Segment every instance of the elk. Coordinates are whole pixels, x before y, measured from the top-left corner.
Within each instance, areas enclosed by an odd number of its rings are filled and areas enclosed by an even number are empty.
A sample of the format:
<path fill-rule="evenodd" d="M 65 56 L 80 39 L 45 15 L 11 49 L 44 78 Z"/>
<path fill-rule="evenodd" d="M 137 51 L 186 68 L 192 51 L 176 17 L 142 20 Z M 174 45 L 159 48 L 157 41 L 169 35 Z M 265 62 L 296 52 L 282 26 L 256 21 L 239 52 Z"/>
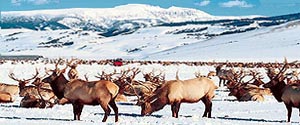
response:
<path fill-rule="evenodd" d="M 27 94 L 22 98 L 22 100 L 20 102 L 20 107 L 29 108 L 37 107 L 40 108 L 45 108 L 46 106 L 46 102 L 45 102 L 40 98 L 33 95 Z M 51 107 L 54 105 L 50 106 Z"/>
<path fill-rule="evenodd" d="M 198 71 L 199 72 L 195 72 L 194 74 L 196 78 L 205 77 L 209 78 L 210 79 L 212 78 L 210 77 L 216 76 L 216 72 L 212 71 L 210 71 L 206 76 L 204 75 L 200 75 L 202 74 Z"/>
<path fill-rule="evenodd" d="M 211 118 L 212 103 L 212 99 L 215 95 L 214 90 L 218 88 L 214 83 L 213 81 L 205 77 L 201 77 L 199 78 L 192 79 L 186 80 L 172 80 L 168 81 L 159 88 L 150 96 L 146 98 L 144 102 L 142 102 L 141 106 L 142 110 L 141 111 L 141 115 L 150 115 L 150 114 L 163 108 L 165 105 L 170 104 L 171 106 L 172 113 L 172 117 L 178 118 L 178 114 L 181 103 L 195 103 L 201 100 L 205 105 L 205 110 L 203 116 L 203 117 L 207 117 Z"/>
<path fill-rule="evenodd" d="M 55 65 L 55 69 L 51 72 L 53 73 L 42 81 L 46 81 L 50 84 L 55 95 L 60 99 L 66 100 L 72 104 L 73 108 L 74 120 L 80 120 L 80 116 L 84 105 L 100 105 L 103 109 L 105 113 L 104 117 L 102 121 L 102 123 L 106 121 L 109 114 L 110 114 L 111 110 L 108 106 L 112 107 L 115 113 L 115 122 L 119 121 L 118 120 L 118 107 L 116 106 L 115 99 L 119 91 L 119 87 L 115 84 L 112 82 L 103 80 L 95 81 L 87 81 L 79 79 L 74 79 L 70 81 L 69 81 L 64 77 L 63 73 L 64 73 L 66 68 L 62 70 L 58 69 L 58 65 L 61 60 L 61 58 Z"/>
<path fill-rule="evenodd" d="M 269 76 L 270 80 L 269 82 L 263 85 L 263 87 L 267 88 L 271 88 L 270 89 L 273 95 L 278 102 L 284 102 L 285 105 L 288 113 L 287 114 L 287 121 L 290 122 L 290 120 L 292 112 L 292 107 L 295 107 L 299 109 L 300 111 L 300 86 L 296 84 L 289 85 L 285 83 L 284 78 L 285 80 L 284 73 L 287 69 L 289 65 L 286 59 L 285 58 L 284 65 L 280 70 L 279 73 L 276 74 L 272 77 L 270 77 L 272 75 L 267 75 Z M 289 64 L 292 64 L 293 64 L 297 61 L 295 61 Z"/>
<path fill-rule="evenodd" d="M 30 80 L 31 80 L 35 79 L 38 75 L 38 71 L 36 68 L 36 73 L 33 77 L 26 79 L 21 80 L 21 79 L 16 78 L 13 72 L 11 70 L 10 72 L 8 76 L 10 76 L 8 77 L 18 82 L 19 86 L 18 85 L 20 92 L 19 90 L 19 95 L 23 89 L 24 91 L 24 89 L 26 86 L 26 84 L 29 84 Z"/>
<path fill-rule="evenodd" d="M 0 91 L 0 103 L 4 103 L 13 102 L 14 100 L 10 94 L 11 93 Z"/>
<path fill-rule="evenodd" d="M 151 72 L 147 73 L 143 73 L 144 78 L 146 82 L 148 81 L 154 83 L 156 83 L 159 87 L 160 85 L 161 84 L 165 82 L 165 73 L 164 75 L 162 71 L 161 70 L 159 74 L 155 74 L 154 72 L 156 71 L 152 70 Z"/>
<path fill-rule="evenodd" d="M 222 65 L 220 65 L 216 67 L 216 74 L 219 78 L 219 87 L 221 87 L 223 81 L 223 85 L 225 85 L 226 81 L 227 79 L 228 81 L 228 77 L 232 77 L 233 75 L 233 70 L 232 69 L 230 70 L 221 69 L 222 67 Z"/>
<path fill-rule="evenodd" d="M 138 101 L 136 105 L 140 105 L 141 100 L 146 96 L 147 96 L 153 93 L 164 81 L 165 74 L 163 76 L 161 71 L 159 74 L 154 74 L 154 70 L 152 70 L 152 72 L 147 73 L 143 73 L 145 80 L 146 81 L 140 81 L 134 80 L 135 76 L 141 71 L 137 68 L 132 68 L 121 72 L 122 75 L 114 82 L 119 84 L 117 85 L 120 85 L 120 93 L 124 94 L 128 96 L 137 96 Z M 132 72 L 131 75 L 128 75 L 130 71 Z"/>
<path fill-rule="evenodd" d="M 0 91 L 9 93 L 11 96 L 17 95 L 19 92 L 20 91 L 18 85 L 9 85 L 11 84 L 0 83 Z"/>
<path fill-rule="evenodd" d="M 38 93 L 39 97 L 36 97 L 35 94 L 30 95 L 28 92 L 21 101 L 20 106 L 23 107 L 29 108 L 33 107 L 42 108 L 52 108 L 56 102 L 55 102 L 57 98 L 56 97 L 53 92 L 53 91 L 48 89 L 43 89 L 41 88 L 43 84 L 39 84 L 36 89 Z M 43 97 L 47 97 L 46 99 Z M 47 90 L 49 91 L 47 93 Z M 46 93 L 45 91 L 45 90 L 46 90 Z"/>
<path fill-rule="evenodd" d="M 243 78 L 247 75 L 242 72 L 244 71 L 239 72 L 241 73 L 232 73 L 234 74 L 233 76 L 235 77 L 228 77 L 229 79 L 227 83 L 227 88 L 228 88 L 230 92 L 228 95 L 230 96 L 234 96 L 236 97 L 238 101 L 264 101 L 264 97 L 263 95 L 271 93 L 269 91 L 269 90 L 261 88 L 260 89 L 257 85 L 256 87 L 257 77 L 258 73 L 251 71 L 251 74 L 253 78 L 246 82 L 242 81 Z M 252 83 L 249 82 L 253 80 L 256 80 Z"/>
<path fill-rule="evenodd" d="M 21 101 L 20 106 L 23 107 L 29 108 L 30 107 L 45 108 L 46 106 L 47 105 L 43 106 L 45 104 L 39 104 L 47 102 L 50 106 L 49 105 L 50 109 L 54 104 L 54 100 L 56 100 L 56 97 L 51 89 L 44 88 L 40 88 L 46 83 L 43 83 L 39 80 L 41 79 L 36 77 L 40 74 L 36 68 L 36 74 L 31 78 L 22 80 L 15 77 L 14 73 L 11 70 L 9 76 L 12 80 L 18 81 L 19 85 L 20 92 L 19 93 L 20 97 L 24 97 Z M 32 83 L 37 86 L 26 86 L 26 84 L 29 84 L 29 81 L 34 79 L 36 80 Z"/>
<path fill-rule="evenodd" d="M 45 86 L 43 85 L 47 83 L 44 83 L 39 80 L 41 78 L 37 78 L 33 83 L 35 86 L 27 86 L 25 85 L 29 84 L 30 80 L 32 80 L 36 78 L 39 74 L 38 70 L 36 68 L 36 73 L 32 78 L 26 79 L 21 80 L 21 79 L 16 78 L 13 72 L 11 71 L 9 75 L 10 78 L 16 81 L 18 81 L 20 91 L 19 94 L 22 98 L 23 97 L 27 94 L 33 95 L 34 96 L 38 98 L 39 96 L 38 88 L 37 86 Z M 51 89 L 49 89 L 41 87 L 40 91 L 42 96 L 43 96 L 43 98 L 47 100 L 50 99 L 55 98 L 55 96 Z"/>

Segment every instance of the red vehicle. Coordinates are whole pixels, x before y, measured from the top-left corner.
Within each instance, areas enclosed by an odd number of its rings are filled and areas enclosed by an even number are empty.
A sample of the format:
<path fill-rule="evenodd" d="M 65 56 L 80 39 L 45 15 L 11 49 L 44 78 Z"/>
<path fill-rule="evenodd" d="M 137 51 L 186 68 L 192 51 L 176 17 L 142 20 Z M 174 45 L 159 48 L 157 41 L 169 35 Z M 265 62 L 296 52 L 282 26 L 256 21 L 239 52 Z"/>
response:
<path fill-rule="evenodd" d="M 113 63 L 114 66 L 122 66 L 123 64 L 122 59 L 118 58 L 119 59 L 116 59 Z"/>

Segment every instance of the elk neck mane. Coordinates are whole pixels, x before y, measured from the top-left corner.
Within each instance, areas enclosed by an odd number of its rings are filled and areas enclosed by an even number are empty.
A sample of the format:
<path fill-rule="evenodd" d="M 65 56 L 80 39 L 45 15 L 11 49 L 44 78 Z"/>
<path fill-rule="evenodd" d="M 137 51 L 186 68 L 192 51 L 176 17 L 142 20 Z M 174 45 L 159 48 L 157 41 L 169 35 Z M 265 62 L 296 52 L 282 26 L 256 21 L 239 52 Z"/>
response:
<path fill-rule="evenodd" d="M 274 96 L 278 102 L 282 102 L 283 100 L 281 98 L 282 95 L 285 87 L 286 87 L 286 85 L 284 81 L 279 82 L 277 85 L 276 85 L 270 88 L 271 91 Z"/>
<path fill-rule="evenodd" d="M 66 83 L 70 82 L 65 78 L 63 74 L 61 74 L 53 80 L 50 85 L 51 85 L 51 87 L 56 96 L 60 99 L 64 97 L 64 91 Z"/>

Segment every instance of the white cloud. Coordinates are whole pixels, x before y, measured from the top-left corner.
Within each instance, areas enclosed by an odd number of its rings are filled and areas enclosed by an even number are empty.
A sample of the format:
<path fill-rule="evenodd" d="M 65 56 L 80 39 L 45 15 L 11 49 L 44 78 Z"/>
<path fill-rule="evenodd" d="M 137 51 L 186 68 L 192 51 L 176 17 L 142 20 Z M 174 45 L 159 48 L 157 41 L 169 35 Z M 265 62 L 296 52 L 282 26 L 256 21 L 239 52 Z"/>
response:
<path fill-rule="evenodd" d="M 39 5 L 48 4 L 50 2 L 47 0 L 28 0 L 28 2 L 34 4 L 35 5 Z"/>
<path fill-rule="evenodd" d="M 11 3 L 16 6 L 20 6 L 22 1 L 23 0 L 11 0 Z"/>
<path fill-rule="evenodd" d="M 250 4 L 245 1 L 241 0 L 232 0 L 227 2 L 221 3 L 220 2 L 220 6 L 223 7 L 228 7 L 226 8 L 234 7 L 249 8 L 253 7 L 255 5 Z"/>
<path fill-rule="evenodd" d="M 210 4 L 210 0 L 204 0 L 199 3 L 195 3 L 196 5 L 201 6 L 208 6 L 206 5 Z"/>
<path fill-rule="evenodd" d="M 59 0 L 11 0 L 11 3 L 16 6 L 19 6 L 23 4 L 24 3 L 26 3 L 36 5 L 42 5 L 52 3 L 59 3 Z"/>

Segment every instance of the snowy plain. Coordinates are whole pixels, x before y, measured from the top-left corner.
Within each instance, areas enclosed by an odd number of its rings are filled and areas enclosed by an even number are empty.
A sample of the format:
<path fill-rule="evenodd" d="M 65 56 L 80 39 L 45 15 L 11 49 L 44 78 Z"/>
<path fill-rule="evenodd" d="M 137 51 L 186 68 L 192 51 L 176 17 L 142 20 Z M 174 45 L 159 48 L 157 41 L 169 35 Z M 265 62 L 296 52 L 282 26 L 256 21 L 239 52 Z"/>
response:
<path fill-rule="evenodd" d="M 129 102 L 118 102 L 117 105 L 119 109 L 119 123 L 114 123 L 114 117 L 113 113 L 108 117 L 108 121 L 104 124 L 132 124 L 142 125 L 163 124 L 169 125 L 172 124 L 182 124 L 189 125 L 193 124 L 202 125 L 214 125 L 218 124 L 222 125 L 226 124 L 230 125 L 249 124 L 266 124 L 271 125 L 278 124 L 299 124 L 299 111 L 293 108 L 292 123 L 286 123 L 286 110 L 284 104 L 277 102 L 273 96 L 266 96 L 264 102 L 242 102 L 234 101 L 234 97 L 228 95 L 228 93 L 224 87 L 221 87 L 216 90 L 216 96 L 213 100 L 212 118 L 203 118 L 201 117 L 204 111 L 204 106 L 202 102 L 194 103 L 193 104 L 183 103 L 180 110 L 178 119 L 171 117 L 171 112 L 169 104 L 161 110 L 149 116 L 140 116 L 141 107 L 135 105 L 134 97 L 128 97 Z M 85 106 L 82 113 L 81 121 L 73 121 L 72 107 L 70 104 L 64 105 L 56 105 L 52 108 L 47 109 L 27 108 L 20 108 L 19 105 L 21 97 L 16 96 L 14 103 L 4 103 L 0 104 L 0 124 L 58 124 L 100 124 L 104 114 L 100 106 Z M 84 74 L 87 74 L 90 80 L 96 80 L 95 75 L 103 70 L 109 72 L 115 69 L 119 70 L 128 68 L 129 67 L 139 67 L 142 71 L 147 72 L 154 70 L 163 70 L 166 74 L 166 79 L 175 79 L 175 71 L 179 70 L 180 79 L 185 79 L 194 78 L 194 72 L 200 72 L 204 75 L 210 71 L 214 71 L 214 67 L 210 66 L 194 66 L 178 65 L 162 66 L 158 64 L 148 65 L 131 64 L 120 67 L 113 67 L 109 65 L 100 65 L 94 64 L 92 65 L 79 65 L 78 69 L 80 78 L 84 79 Z M 10 71 L 14 72 L 17 78 L 27 78 L 32 76 L 35 72 L 34 68 L 38 68 L 42 74 L 44 67 L 53 68 L 55 67 L 49 64 L 45 65 L 41 63 L 32 64 L 28 63 L 22 64 L 21 63 L 15 64 L 7 63 L 0 65 L 1 72 L 0 77 L 2 83 L 18 84 L 7 76 Z M 139 74 L 136 80 L 143 80 L 141 74 Z M 213 82 L 218 83 L 217 77 L 213 77 Z M 255 69 L 263 72 L 265 69 Z M 268 78 L 263 80 L 268 81 Z"/>
<path fill-rule="evenodd" d="M 125 35 L 119 35 L 111 37 L 102 37 L 97 34 L 97 32 L 87 31 L 82 31 L 78 34 L 74 34 L 75 30 L 38 31 L 25 29 L 2 29 L 0 32 L 0 39 L 1 45 L 0 52 L 4 55 L 40 55 L 51 58 L 63 57 L 68 58 L 72 57 L 86 59 L 108 59 L 119 58 L 141 60 L 172 60 L 185 61 L 183 60 L 195 61 L 199 60 L 204 61 L 250 61 L 255 62 L 266 61 L 270 62 L 279 61 L 286 57 L 292 60 L 297 60 L 300 56 L 298 52 L 300 48 L 300 41 L 299 37 L 300 27 L 300 21 L 298 20 L 276 26 L 268 27 L 263 27 L 259 29 L 242 33 L 239 33 L 209 38 L 192 36 L 188 37 L 187 34 L 168 34 L 168 32 L 172 32 L 180 30 L 205 27 L 202 25 L 192 25 L 176 27 L 159 27 L 143 28 L 131 34 Z M 49 39 L 53 40 L 60 38 L 60 42 L 67 42 L 71 41 L 74 43 L 70 46 L 54 47 L 45 47 L 40 43 L 45 43 L 49 41 Z M 223 28 L 219 28 L 216 26 L 211 26 L 207 32 L 217 33 L 222 31 Z M 15 40 L 8 40 L 15 37 Z M 81 35 L 83 34 L 90 34 L 88 35 Z"/>

